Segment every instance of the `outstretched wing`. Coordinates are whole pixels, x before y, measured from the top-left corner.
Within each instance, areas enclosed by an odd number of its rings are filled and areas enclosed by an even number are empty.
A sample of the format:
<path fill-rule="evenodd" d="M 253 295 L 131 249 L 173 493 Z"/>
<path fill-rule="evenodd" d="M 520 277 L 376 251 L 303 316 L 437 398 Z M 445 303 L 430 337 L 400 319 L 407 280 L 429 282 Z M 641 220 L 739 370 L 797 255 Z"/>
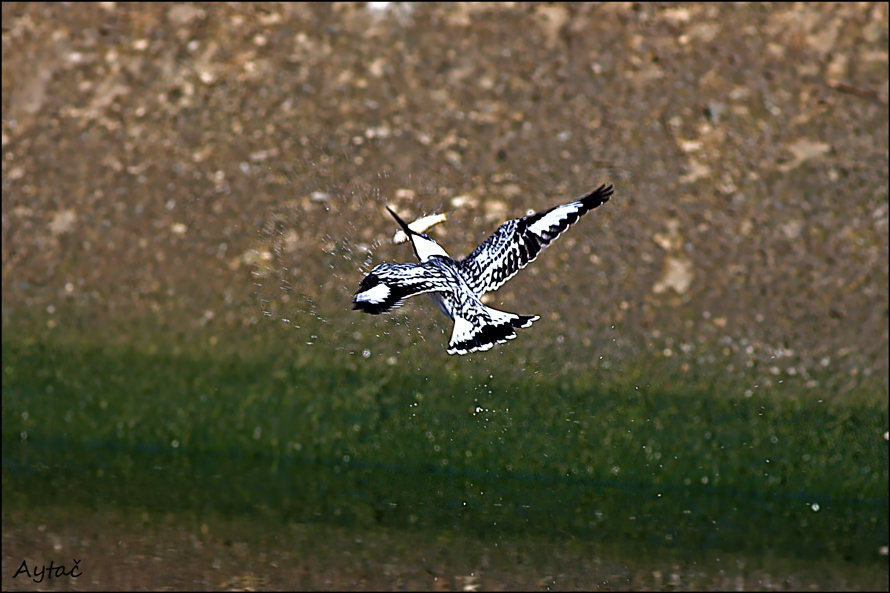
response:
<path fill-rule="evenodd" d="M 463 260 L 458 263 L 468 284 L 478 296 L 490 291 L 496 290 L 537 257 L 539 253 L 586 213 L 608 201 L 613 193 L 613 185 L 603 185 L 592 192 L 572 202 L 557 206 L 544 212 L 509 221 L 503 224 L 484 242 Z"/>
<path fill-rule="evenodd" d="M 377 266 L 361 281 L 359 289 L 353 299 L 354 309 L 373 314 L 380 314 L 402 305 L 406 298 L 422 293 L 448 291 L 452 289 L 448 276 L 439 267 L 426 263 L 407 263 L 405 264 L 382 264 Z"/>

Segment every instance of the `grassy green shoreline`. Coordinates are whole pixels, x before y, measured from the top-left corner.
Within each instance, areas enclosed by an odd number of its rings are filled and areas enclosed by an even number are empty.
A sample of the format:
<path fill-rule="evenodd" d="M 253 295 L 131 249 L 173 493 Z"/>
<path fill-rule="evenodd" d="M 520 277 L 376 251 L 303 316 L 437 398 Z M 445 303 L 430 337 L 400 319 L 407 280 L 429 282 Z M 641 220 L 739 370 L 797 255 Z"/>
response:
<path fill-rule="evenodd" d="M 3 341 L 3 510 L 66 505 L 151 512 L 265 517 L 281 524 L 325 522 L 347 529 L 392 528 L 461 534 L 489 541 L 524 536 L 603 543 L 616 548 L 698 554 L 707 551 L 873 563 L 887 561 L 878 551 L 888 538 L 886 408 L 878 403 L 823 403 L 809 393 L 789 398 L 791 388 L 744 398 L 688 388 L 681 393 L 655 388 L 596 384 L 597 377 L 573 381 L 517 377 L 479 382 L 435 365 L 396 374 L 387 365 L 354 365 L 348 357 L 296 363 L 283 357 L 146 354 L 131 350 Z"/>

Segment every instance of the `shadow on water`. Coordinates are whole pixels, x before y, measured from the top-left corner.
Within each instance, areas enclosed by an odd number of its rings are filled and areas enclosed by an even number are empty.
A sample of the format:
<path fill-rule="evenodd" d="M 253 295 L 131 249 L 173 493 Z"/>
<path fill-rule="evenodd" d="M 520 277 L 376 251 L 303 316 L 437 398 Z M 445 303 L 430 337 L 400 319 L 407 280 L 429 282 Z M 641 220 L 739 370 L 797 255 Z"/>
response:
<path fill-rule="evenodd" d="M 130 447 L 108 442 L 77 443 L 28 437 L 28 443 L 4 442 L 4 498 L 20 506 L 70 504 L 103 509 L 109 505 L 158 513 L 185 513 L 264 517 L 282 523 L 323 523 L 359 529 L 389 527 L 452 532 L 495 541 L 520 536 L 593 541 L 642 553 L 667 548 L 693 554 L 710 551 L 759 555 L 775 552 L 802 558 L 840 558 L 866 562 L 887 539 L 887 499 L 842 498 L 816 493 L 772 493 L 696 485 L 657 485 L 616 480 L 504 474 L 380 463 L 306 459 L 288 455 L 278 457 L 259 452 L 189 450 L 163 451 L 157 446 Z"/>
<path fill-rule="evenodd" d="M 622 388 L 513 380 L 490 385 L 511 395 L 508 411 L 477 407 L 474 415 L 454 393 L 472 393 L 472 381 L 437 368 L 387 375 L 384 367 L 353 367 L 334 358 L 322 366 L 259 357 L 248 361 L 195 359 L 4 342 L 3 469 L 4 509 L 63 505 L 204 516 L 252 517 L 266 525 L 325 524 L 360 532 L 381 527 L 463 535 L 494 542 L 526 537 L 604 544 L 616 552 L 697 556 L 706 552 L 873 563 L 887 539 L 886 446 L 877 446 L 887 417 L 866 407 L 825 405 L 805 398 L 770 404 L 767 399 L 657 390 L 648 395 Z M 573 435 L 563 427 L 577 409 L 590 411 Z M 538 403 L 540 393 L 555 393 L 546 410 Z M 103 369 L 98 381 L 91 369 Z"/>

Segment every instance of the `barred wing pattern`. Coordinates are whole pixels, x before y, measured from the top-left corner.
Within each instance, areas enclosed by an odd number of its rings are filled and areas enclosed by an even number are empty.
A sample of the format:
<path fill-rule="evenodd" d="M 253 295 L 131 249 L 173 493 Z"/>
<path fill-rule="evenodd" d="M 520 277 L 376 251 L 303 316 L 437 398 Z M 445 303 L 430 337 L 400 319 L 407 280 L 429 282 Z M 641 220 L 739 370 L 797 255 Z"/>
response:
<path fill-rule="evenodd" d="M 544 212 L 509 221 L 500 226 L 489 238 L 458 264 L 463 276 L 476 294 L 480 296 L 487 292 L 496 290 L 536 258 L 539 253 L 586 213 L 608 201 L 613 193 L 613 185 L 603 185 L 575 201 L 555 207 Z"/>
<path fill-rule="evenodd" d="M 373 314 L 380 314 L 402 305 L 405 299 L 415 295 L 427 292 L 450 292 L 454 290 L 454 279 L 435 263 L 407 263 L 405 264 L 382 264 L 375 267 L 362 281 L 359 288 L 353 299 L 354 309 Z"/>

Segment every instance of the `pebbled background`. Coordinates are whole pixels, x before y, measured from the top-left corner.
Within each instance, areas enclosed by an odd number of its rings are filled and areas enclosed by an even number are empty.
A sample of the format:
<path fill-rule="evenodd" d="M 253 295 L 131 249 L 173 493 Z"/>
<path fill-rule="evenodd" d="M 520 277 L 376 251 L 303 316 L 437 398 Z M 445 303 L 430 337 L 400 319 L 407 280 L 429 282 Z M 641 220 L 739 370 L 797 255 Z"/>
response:
<path fill-rule="evenodd" d="M 31 333 L 91 332 L 120 341 L 215 339 L 233 342 L 251 326 L 270 332 L 263 313 L 302 328 L 285 340 L 310 341 L 309 321 L 324 320 L 325 338 L 336 349 L 373 348 L 388 357 L 411 341 L 420 357 L 439 354 L 451 327 L 426 300 L 411 302 L 393 321 L 361 319 L 345 311 L 363 273 L 376 263 L 410 259 L 410 249 L 388 242 L 395 230 L 382 205 L 392 203 L 408 216 L 449 210 L 452 220 L 430 231 L 456 256 L 466 255 L 503 220 L 564 201 L 604 181 L 617 185 L 614 201 L 590 215 L 496 295 L 496 306 L 546 319 L 514 344 L 523 357 L 547 350 L 586 369 L 602 354 L 672 356 L 772 374 L 805 376 L 826 366 L 847 376 L 878 375 L 888 384 L 888 17 L 886 4 L 765 6 L 545 5 L 393 5 L 383 10 L 350 5 L 42 5 L 6 2 L 2 9 L 2 234 L 3 326 Z M 394 330 L 394 322 L 419 328 L 409 336 Z M 380 328 L 393 330 L 387 341 L 370 341 Z M 424 342 L 416 337 L 431 328 L 445 332 Z"/>

